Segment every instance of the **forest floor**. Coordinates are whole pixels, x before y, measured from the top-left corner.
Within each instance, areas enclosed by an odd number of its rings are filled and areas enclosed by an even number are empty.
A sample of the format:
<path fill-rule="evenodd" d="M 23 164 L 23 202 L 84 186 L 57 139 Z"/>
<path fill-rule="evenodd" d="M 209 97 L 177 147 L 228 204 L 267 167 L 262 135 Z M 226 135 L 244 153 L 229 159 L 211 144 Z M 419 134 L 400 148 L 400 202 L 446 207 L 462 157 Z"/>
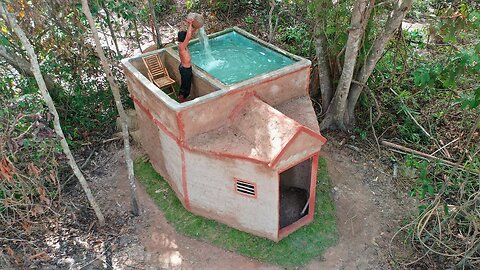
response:
<path fill-rule="evenodd" d="M 79 158 L 79 163 L 85 163 L 83 170 L 106 218 L 107 224 L 102 228 L 97 227 L 95 216 L 74 177 L 59 199 L 61 206 L 56 209 L 55 218 L 47 222 L 50 232 L 35 231 L 28 237 L 19 234 L 18 241 L 0 251 L 0 269 L 26 268 L 31 269 L 278 269 L 282 268 L 238 255 L 207 243 L 178 234 L 166 220 L 161 212 L 140 183 L 137 191 L 142 214 L 136 218 L 130 212 L 130 191 L 127 178 L 127 172 L 121 144 L 113 142 L 96 149 L 86 150 L 83 160 Z M 327 160 L 328 173 L 332 184 L 332 196 L 334 200 L 339 237 L 338 243 L 300 269 L 391 269 L 391 260 L 388 247 L 390 240 L 411 207 L 412 203 L 401 183 L 392 176 L 389 159 L 379 159 L 374 148 L 358 146 L 358 140 L 344 134 L 326 133 L 328 142 L 322 149 L 321 156 Z M 168 41 L 174 39 L 175 29 L 169 26 L 162 33 L 168 33 L 163 39 Z M 28 239 L 37 251 L 22 249 L 22 239 Z M 144 154 L 140 146 L 135 146 L 133 156 L 138 157 Z M 172 21 L 171 25 L 178 26 L 178 21 Z M 8 261 L 7 257 L 16 258 Z"/>
<path fill-rule="evenodd" d="M 127 172 L 121 145 L 113 143 L 95 151 L 84 170 L 90 181 L 90 185 L 107 219 L 107 225 L 101 229 L 96 226 L 95 218 L 78 184 L 67 187 L 62 199 L 67 216 L 60 216 L 55 228 L 48 234 L 37 236 L 36 245 L 43 254 L 21 263 L 31 268 L 52 269 L 248 269 L 282 269 L 282 268 L 238 255 L 201 241 L 195 240 L 179 234 L 175 230 L 166 220 L 161 212 L 146 192 L 143 186 L 139 183 L 138 192 L 141 215 L 135 218 L 130 212 L 130 191 L 127 178 Z M 384 164 L 353 145 L 352 137 L 345 137 L 341 142 L 334 139 L 339 134 L 327 134 L 329 141 L 322 149 L 322 155 L 327 161 L 328 172 L 332 186 L 332 196 L 335 203 L 339 240 L 337 244 L 306 265 L 297 269 L 390 269 L 391 261 L 388 250 L 390 239 L 403 218 L 410 202 L 405 192 L 399 191 L 389 171 L 388 164 Z M 137 146 L 133 149 L 136 157 L 143 155 L 141 148 Z"/>

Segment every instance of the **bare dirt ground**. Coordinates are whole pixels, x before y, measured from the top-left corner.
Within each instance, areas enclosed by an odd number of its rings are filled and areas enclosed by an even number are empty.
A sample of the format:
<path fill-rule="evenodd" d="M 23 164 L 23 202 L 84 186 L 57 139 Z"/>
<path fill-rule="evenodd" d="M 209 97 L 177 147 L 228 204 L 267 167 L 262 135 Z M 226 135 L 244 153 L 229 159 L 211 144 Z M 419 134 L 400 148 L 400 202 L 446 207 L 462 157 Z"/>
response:
<path fill-rule="evenodd" d="M 100 149 L 91 150 L 89 157 L 80 162 L 87 164 L 83 170 L 106 218 L 107 226 L 98 229 L 95 217 L 81 189 L 75 180 L 66 187 L 60 199 L 62 204 L 43 222 L 49 228 L 22 237 L 31 241 L 34 251 L 22 249 L 22 242 L 7 242 L 8 248 L 4 245 L 4 254 L 0 253 L 0 269 L 20 268 L 25 269 L 283 269 L 277 266 L 268 264 L 233 253 L 204 242 L 196 240 L 177 234 L 174 228 L 169 224 L 141 185 L 138 188 L 139 203 L 141 207 L 141 216 L 135 217 L 130 212 L 130 191 L 127 178 L 127 173 L 121 145 L 112 143 Z M 321 151 L 322 155 L 327 161 L 329 174 L 332 184 L 332 196 L 335 202 L 337 223 L 339 234 L 339 242 L 308 264 L 297 269 L 391 269 L 388 244 L 399 223 L 411 202 L 406 199 L 406 192 L 397 190 L 394 181 L 389 173 L 388 165 L 370 157 L 376 155 L 368 153 L 352 145 L 356 142 L 347 136 L 340 142 L 334 139 L 335 133 Z M 137 157 L 143 155 L 141 148 L 136 146 L 133 154 Z M 13 249 L 9 255 L 9 247 Z"/>
<path fill-rule="evenodd" d="M 4 246 L 4 254 L 0 253 L 0 269 L 20 268 L 25 269 L 283 269 L 277 266 L 268 264 L 230 252 L 207 243 L 189 238 L 176 233 L 175 229 L 169 224 L 141 185 L 138 188 L 139 203 L 141 207 L 141 216 L 135 217 L 130 212 L 130 191 L 127 178 L 127 173 L 121 145 L 114 143 L 92 151 L 91 158 L 83 170 L 106 218 L 107 226 L 98 229 L 95 217 L 81 189 L 75 180 L 66 188 L 61 198 L 62 206 L 56 209 L 57 213 L 47 216 L 49 228 L 22 238 L 30 240 L 36 251 L 24 251 L 21 260 L 22 248 L 21 242 L 12 242 L 8 243 L 15 253 L 9 254 L 9 249 Z M 391 260 L 388 251 L 389 242 L 405 213 L 411 208 L 405 191 L 398 191 L 389 171 L 388 163 L 370 158 L 376 154 L 369 153 L 354 146 L 355 141 L 348 137 L 339 142 L 333 138 L 334 134 L 322 150 L 322 155 L 327 161 L 329 174 L 332 184 L 332 196 L 335 202 L 337 223 L 339 234 L 339 242 L 308 264 L 297 269 L 391 269 Z M 141 148 L 136 146 L 133 154 L 137 157 L 143 155 Z"/>
<path fill-rule="evenodd" d="M 133 217 L 129 212 L 130 206 L 129 187 L 127 181 L 127 174 L 122 150 L 118 147 L 113 147 L 110 151 L 102 153 L 92 160 L 92 165 L 95 169 L 90 176 L 92 187 L 101 206 L 105 210 L 110 229 L 109 235 L 102 229 L 98 232 L 104 235 L 104 245 L 96 252 L 91 250 L 87 252 L 96 253 L 85 259 L 79 258 L 74 262 L 62 265 L 75 269 L 96 269 L 100 268 L 121 269 L 283 269 L 277 266 L 266 264 L 178 234 L 173 227 L 169 225 L 159 210 L 141 185 L 137 188 L 142 213 L 139 217 Z M 391 176 L 385 173 L 382 164 L 369 160 L 359 151 L 350 150 L 347 144 L 331 140 L 322 150 L 322 156 L 327 159 L 329 173 L 333 188 L 332 195 L 335 201 L 339 240 L 338 245 L 331 248 L 321 257 L 298 269 L 389 269 L 388 243 L 402 216 L 403 195 L 396 195 Z M 143 155 L 142 150 L 136 147 L 135 156 Z M 68 252 L 63 255 L 69 257 Z"/>

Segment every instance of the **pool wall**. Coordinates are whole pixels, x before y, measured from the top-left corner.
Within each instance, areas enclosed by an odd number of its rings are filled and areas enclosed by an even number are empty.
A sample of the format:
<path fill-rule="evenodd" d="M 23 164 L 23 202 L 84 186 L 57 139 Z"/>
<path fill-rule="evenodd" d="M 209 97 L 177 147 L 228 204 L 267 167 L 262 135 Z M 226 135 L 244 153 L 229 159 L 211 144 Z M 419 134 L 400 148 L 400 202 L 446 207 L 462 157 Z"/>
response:
<path fill-rule="evenodd" d="M 310 61 L 283 51 L 258 39 L 238 28 L 232 28 L 213 35 L 217 36 L 229 31 L 236 31 L 294 59 L 295 63 L 272 72 L 266 73 L 236 84 L 224 85 L 199 68 L 193 67 L 192 94 L 195 99 L 182 103 L 176 102 L 147 79 L 142 57 L 151 54 L 159 54 L 171 77 L 179 83 L 179 58 L 177 52 L 171 47 L 122 60 L 128 88 L 137 112 L 141 134 L 141 143 L 156 171 L 166 179 L 186 209 L 199 215 L 214 219 L 235 228 L 277 241 L 313 220 L 314 211 L 309 211 L 308 215 L 285 228 L 280 229 L 279 192 L 279 173 L 308 159 L 312 162 L 311 184 L 309 202 L 313 208 L 315 197 L 315 182 L 318 154 L 326 140 L 320 135 L 315 113 L 308 95 Z M 255 189 L 255 198 L 240 193 L 234 188 L 239 179 L 250 183 Z M 200 137 L 204 139 L 201 143 L 197 143 Z"/>

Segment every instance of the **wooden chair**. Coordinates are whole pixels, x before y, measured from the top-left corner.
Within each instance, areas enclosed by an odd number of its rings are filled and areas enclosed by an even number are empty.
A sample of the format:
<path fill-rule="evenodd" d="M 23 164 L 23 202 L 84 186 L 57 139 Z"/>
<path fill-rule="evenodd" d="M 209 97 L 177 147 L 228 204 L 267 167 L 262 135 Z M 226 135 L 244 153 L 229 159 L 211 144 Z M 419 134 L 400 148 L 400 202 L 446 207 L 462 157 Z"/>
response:
<path fill-rule="evenodd" d="M 172 87 L 172 92 L 166 94 L 170 95 L 173 94 L 176 98 L 176 93 L 173 84 L 176 82 L 169 75 L 167 70 L 159 58 L 158 54 L 153 54 L 155 55 L 150 55 L 142 58 L 145 65 L 147 69 L 148 73 L 149 80 L 150 80 L 160 89 L 166 87 Z"/>

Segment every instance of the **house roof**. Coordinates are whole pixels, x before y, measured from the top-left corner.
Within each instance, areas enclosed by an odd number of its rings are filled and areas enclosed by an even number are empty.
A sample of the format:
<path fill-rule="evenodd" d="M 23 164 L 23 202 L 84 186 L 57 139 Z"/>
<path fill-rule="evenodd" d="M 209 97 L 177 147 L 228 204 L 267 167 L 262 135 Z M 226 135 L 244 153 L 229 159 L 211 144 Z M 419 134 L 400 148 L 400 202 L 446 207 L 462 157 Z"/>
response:
<path fill-rule="evenodd" d="M 193 150 L 211 153 L 217 155 L 248 160 L 266 164 L 273 168 L 283 156 L 291 154 L 290 148 L 297 152 L 308 149 L 316 149 L 325 143 L 326 139 L 317 132 L 313 131 L 312 128 L 318 130 L 318 124 L 307 119 L 312 117 L 311 112 L 307 111 L 313 111 L 311 105 L 306 106 L 305 100 L 300 99 L 292 101 L 293 104 L 280 105 L 279 108 L 289 112 L 289 116 L 297 116 L 299 120 L 308 126 L 305 126 L 298 122 L 254 96 L 246 96 L 237 106 L 233 111 L 229 118 L 230 121 L 225 125 L 217 129 L 198 135 L 187 142 L 187 146 Z M 300 105 L 311 109 L 307 109 L 296 107 L 301 111 L 295 113 L 291 110 L 292 106 L 298 106 Z"/>

